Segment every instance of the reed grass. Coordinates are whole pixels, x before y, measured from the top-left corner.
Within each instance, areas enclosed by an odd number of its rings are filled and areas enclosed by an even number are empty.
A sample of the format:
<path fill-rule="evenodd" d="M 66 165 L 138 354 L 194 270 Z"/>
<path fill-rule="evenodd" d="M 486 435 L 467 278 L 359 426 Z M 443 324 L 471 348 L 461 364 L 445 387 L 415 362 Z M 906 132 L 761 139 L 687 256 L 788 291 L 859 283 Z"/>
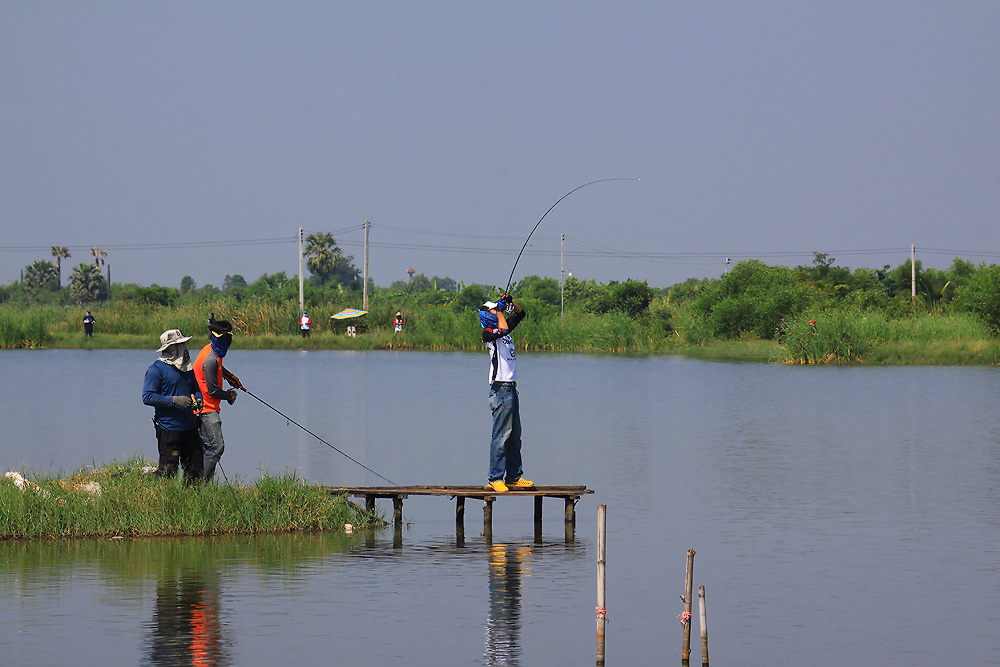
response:
<path fill-rule="evenodd" d="M 221 296 L 210 302 L 189 302 L 173 307 L 153 306 L 130 301 L 95 304 L 91 308 L 97 320 L 95 337 L 86 339 L 82 332 L 82 309 L 75 307 L 52 305 L 0 309 L 0 348 L 51 347 L 74 349 L 157 349 L 161 332 L 174 327 L 195 338 L 189 346 L 194 350 L 207 342 L 207 316 L 213 311 L 217 319 L 231 319 L 235 328 L 234 349 L 477 350 L 482 348 L 481 330 L 475 308 L 459 309 L 447 302 L 418 304 L 407 301 L 411 295 L 381 296 L 373 300 L 368 314 L 355 320 L 333 321 L 329 317 L 343 308 L 360 306 L 346 297 L 344 303 L 326 303 L 308 309 L 314 323 L 309 339 L 299 335 L 297 303 L 256 298 L 241 300 Z M 557 307 L 528 303 L 529 315 L 517 329 L 515 340 L 520 350 L 646 354 L 676 352 L 699 358 L 771 360 L 795 363 L 904 363 L 993 364 L 997 340 L 979 317 L 963 313 L 892 317 L 884 311 L 814 310 L 787 324 L 781 351 L 756 338 L 730 341 L 713 338 L 703 319 L 686 310 L 676 313 L 677 330 L 669 331 L 655 316 L 634 318 L 617 312 L 595 314 L 571 309 L 562 319 Z M 394 333 L 391 321 L 398 310 L 406 320 L 403 332 Z M 346 336 L 346 327 L 354 323 L 360 331 L 356 337 Z M 817 320 L 817 327 L 809 328 L 808 320 Z"/>
<path fill-rule="evenodd" d="M 881 311 L 859 312 L 829 311 L 825 312 L 809 312 L 787 325 L 783 346 L 785 352 L 782 360 L 793 363 L 816 364 L 851 364 L 866 363 L 889 364 L 983 364 L 996 363 L 997 339 L 993 337 L 987 325 L 976 316 L 964 313 L 944 315 L 938 314 L 891 318 Z"/>
<path fill-rule="evenodd" d="M 10 479 L 0 479 L 0 539 L 74 538 L 86 537 L 242 534 L 311 530 L 335 530 L 349 522 L 357 526 L 371 526 L 383 523 L 380 517 L 370 514 L 344 497 L 333 495 L 320 488 L 307 486 L 292 474 L 277 476 L 264 475 L 253 484 L 222 485 L 211 483 L 187 486 L 178 478 L 165 478 L 142 472 L 144 461 L 136 458 L 124 463 L 116 463 L 94 470 L 82 470 L 66 477 L 54 476 L 30 479 L 41 490 L 19 489 Z M 101 486 L 99 495 L 85 489 L 85 485 L 95 482 Z"/>
<path fill-rule="evenodd" d="M 2 307 L 0 311 L 0 347 L 13 349 L 45 347 L 52 339 L 48 331 L 47 319 L 42 309 L 34 309 L 26 311 L 20 311 Z"/>
<path fill-rule="evenodd" d="M 713 340 L 702 345 L 686 347 L 679 349 L 680 353 L 687 357 L 701 359 L 737 361 L 768 362 L 783 360 L 785 352 L 777 341 L 755 340 Z"/>

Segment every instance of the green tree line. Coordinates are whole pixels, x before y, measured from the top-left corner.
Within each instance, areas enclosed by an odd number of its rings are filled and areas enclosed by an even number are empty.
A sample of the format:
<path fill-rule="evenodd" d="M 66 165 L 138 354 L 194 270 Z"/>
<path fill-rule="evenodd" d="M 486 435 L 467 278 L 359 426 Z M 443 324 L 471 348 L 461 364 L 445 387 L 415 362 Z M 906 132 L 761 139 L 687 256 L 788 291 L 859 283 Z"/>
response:
<path fill-rule="evenodd" d="M 693 279 L 660 289 L 638 280 L 602 283 L 570 276 L 562 285 L 552 277 L 527 276 L 513 286 L 514 298 L 531 313 L 520 329 L 523 349 L 631 351 L 649 353 L 750 341 L 771 342 L 769 357 L 800 362 L 862 362 L 876 359 L 879 346 L 903 344 L 915 336 L 926 342 L 978 340 L 970 354 L 982 356 L 982 346 L 995 345 L 1000 329 L 1000 265 L 976 264 L 957 257 L 947 269 L 924 268 L 920 261 L 875 269 L 841 267 L 825 253 L 815 253 L 812 264 L 792 267 L 767 265 L 759 260 L 742 260 L 720 278 Z M 13 315 L 0 319 L 0 345 L 12 347 L 48 344 L 80 329 L 73 306 L 91 305 L 98 319 L 98 332 L 115 335 L 158 335 L 160 326 L 199 329 L 209 312 L 232 319 L 246 337 L 293 336 L 298 332 L 298 280 L 283 273 L 263 274 L 251 283 L 240 275 L 227 275 L 221 287 L 200 286 L 188 275 L 175 287 L 115 283 L 112 297 L 96 262 L 85 262 L 74 269 L 68 289 L 59 285 L 55 264 L 40 259 L 26 268 L 24 282 L 0 288 L 0 307 Z M 314 337 L 305 344 L 323 347 L 407 347 L 437 349 L 466 349 L 480 346 L 476 312 L 481 302 L 499 295 L 492 286 L 462 283 L 449 277 L 417 275 L 383 289 L 370 284 L 369 314 L 358 320 L 343 323 L 328 318 L 340 309 L 362 307 L 361 279 L 352 259 L 343 255 L 330 234 L 309 236 L 306 250 L 311 276 L 305 287 L 306 304 L 314 321 Z M 403 312 L 407 324 L 401 336 L 392 336 L 390 325 L 394 312 Z M 357 324 L 362 335 L 349 342 L 340 338 L 350 323 Z M 911 297 L 911 275 L 915 275 L 916 297 Z M 44 317 L 38 315 L 42 306 L 54 309 Z"/>

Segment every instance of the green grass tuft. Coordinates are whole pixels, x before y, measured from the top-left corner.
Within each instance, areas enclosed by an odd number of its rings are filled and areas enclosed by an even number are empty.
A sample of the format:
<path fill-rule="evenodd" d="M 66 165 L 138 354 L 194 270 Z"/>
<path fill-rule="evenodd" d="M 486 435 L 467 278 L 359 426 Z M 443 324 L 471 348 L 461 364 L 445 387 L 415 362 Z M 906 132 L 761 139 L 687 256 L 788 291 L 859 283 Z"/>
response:
<path fill-rule="evenodd" d="M 163 536 L 172 535 L 212 535 L 232 533 L 266 533 L 309 530 L 336 530 L 348 522 L 360 527 L 379 525 L 383 521 L 342 497 L 308 485 L 290 473 L 280 477 L 264 476 L 252 485 L 219 485 L 214 483 L 187 486 L 178 478 L 170 479 L 142 472 L 143 461 L 134 459 L 125 463 L 115 463 L 97 470 L 82 470 L 67 477 L 49 477 L 30 479 L 39 489 L 18 489 L 10 479 L 0 478 L 0 539 Z M 100 494 L 86 490 L 86 485 L 100 485 Z"/>

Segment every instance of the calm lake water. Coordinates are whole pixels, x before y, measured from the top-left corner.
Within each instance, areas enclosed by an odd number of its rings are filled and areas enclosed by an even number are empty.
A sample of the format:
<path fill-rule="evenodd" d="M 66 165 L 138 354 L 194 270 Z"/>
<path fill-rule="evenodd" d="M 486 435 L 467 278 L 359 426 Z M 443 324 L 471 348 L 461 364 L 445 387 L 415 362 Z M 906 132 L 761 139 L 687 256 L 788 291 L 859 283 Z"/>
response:
<path fill-rule="evenodd" d="M 832 368 L 558 354 L 522 354 L 519 366 L 526 476 L 541 484 L 585 484 L 597 492 L 580 500 L 573 539 L 563 533 L 561 500 L 546 500 L 543 529 L 536 534 L 531 499 L 504 499 L 495 503 L 492 544 L 480 536 L 481 502 L 468 502 L 464 540 L 455 535 L 454 502 L 443 498 L 408 498 L 401 532 L 188 539 L 0 543 L 0 663 L 24 665 L 84 664 L 123 665 L 240 664 L 583 665 L 595 660 L 596 505 L 608 506 L 608 665 L 679 664 L 686 551 L 696 549 L 694 586 L 706 586 L 711 658 L 716 665 L 999 665 L 1000 651 L 1000 369 L 977 367 Z M 246 352 L 236 345 L 226 362 L 252 392 L 397 484 L 484 484 L 490 424 L 485 353 Z M 141 453 L 156 459 L 150 409 L 140 404 L 142 378 L 154 351 L 0 351 L 3 428 L 0 468 L 64 473 Z M 310 482 L 369 486 L 383 481 L 305 433 L 251 397 L 222 410 L 227 447 L 222 464 L 228 479 L 252 480 L 262 472 L 292 471 Z M 701 664 L 695 624 L 691 663 Z"/>

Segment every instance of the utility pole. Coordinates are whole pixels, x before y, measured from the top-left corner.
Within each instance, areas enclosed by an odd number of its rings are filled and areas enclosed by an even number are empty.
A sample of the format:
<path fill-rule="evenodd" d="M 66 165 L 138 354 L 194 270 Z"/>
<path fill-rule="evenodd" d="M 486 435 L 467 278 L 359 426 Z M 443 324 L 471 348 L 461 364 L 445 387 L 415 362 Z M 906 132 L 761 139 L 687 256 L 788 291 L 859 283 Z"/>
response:
<path fill-rule="evenodd" d="M 563 247 L 565 235 L 561 233 L 560 246 L 560 281 L 561 303 L 561 324 L 564 324 L 564 274 L 563 251 Z"/>
<path fill-rule="evenodd" d="M 299 308 L 300 314 L 304 309 L 304 285 L 303 262 L 303 229 L 300 225 L 298 236 L 298 249 L 299 271 Z"/>
<path fill-rule="evenodd" d="M 915 254 L 915 244 L 911 244 L 911 301 L 915 308 L 916 291 Z"/>
<path fill-rule="evenodd" d="M 370 221 L 366 219 L 365 222 L 364 247 L 363 292 L 363 305 L 362 310 L 368 310 L 369 303 L 368 298 L 369 264 L 369 239 Z"/>

